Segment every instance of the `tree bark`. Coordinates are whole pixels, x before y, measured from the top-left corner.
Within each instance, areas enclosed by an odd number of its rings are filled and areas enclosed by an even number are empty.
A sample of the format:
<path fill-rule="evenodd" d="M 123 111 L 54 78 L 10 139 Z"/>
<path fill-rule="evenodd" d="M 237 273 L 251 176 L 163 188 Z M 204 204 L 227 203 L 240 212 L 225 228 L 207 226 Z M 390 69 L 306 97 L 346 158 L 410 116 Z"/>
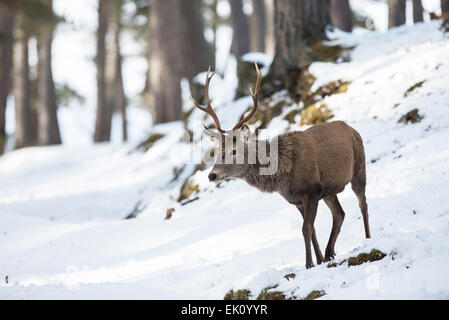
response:
<path fill-rule="evenodd" d="M 0 137 L 1 141 L 0 146 L 1 150 L 5 140 L 5 125 L 6 121 L 5 116 L 7 101 L 11 88 L 11 75 L 12 59 L 13 39 L 14 17 L 13 13 L 2 4 L 0 4 Z"/>
<path fill-rule="evenodd" d="M 389 20 L 388 29 L 405 24 L 406 20 L 406 0 L 388 0 L 388 7 L 389 17 L 388 22 Z"/>
<path fill-rule="evenodd" d="M 254 52 L 265 52 L 265 45 L 266 23 L 266 18 L 265 5 L 264 1 L 260 0 L 253 0 L 253 12 L 250 19 L 250 25 L 251 35 L 250 39 L 251 45 L 250 49 Z"/>
<path fill-rule="evenodd" d="M 273 0 L 264 0 L 266 17 L 265 19 L 266 23 L 265 32 L 265 51 L 267 55 L 274 56 L 275 54 L 275 40 L 274 33 L 275 35 L 274 16 L 274 4 Z"/>
<path fill-rule="evenodd" d="M 99 0 L 99 4 L 98 15 L 99 21 L 97 33 L 97 54 L 96 58 L 97 72 L 97 105 L 96 120 L 94 138 L 95 142 L 109 141 L 111 134 L 112 112 L 111 105 L 107 103 L 106 82 L 106 36 L 108 28 L 111 1 L 107 0 Z"/>
<path fill-rule="evenodd" d="M 110 40 L 106 42 L 105 75 L 105 102 L 108 110 L 111 110 L 111 119 L 114 112 L 118 112 L 121 114 L 122 122 L 122 137 L 123 141 L 127 141 L 127 128 L 126 105 L 126 98 L 124 90 L 122 71 L 122 60 L 120 44 L 121 24 L 121 13 L 122 5 L 121 0 L 117 0 L 113 1 L 109 0 L 111 3 L 109 16 L 109 20 L 106 33 L 106 38 Z"/>
<path fill-rule="evenodd" d="M 423 8 L 421 0 L 414 0 L 412 1 L 413 9 L 413 22 L 415 23 L 419 22 L 423 22 Z"/>
<path fill-rule="evenodd" d="M 212 21 L 213 41 L 212 46 L 212 55 L 215 63 L 217 48 L 217 36 L 218 22 L 219 18 L 217 10 L 218 2 L 218 0 L 213 0 L 212 5 L 212 10 L 213 14 Z"/>
<path fill-rule="evenodd" d="M 196 74 L 207 69 L 213 62 L 212 51 L 204 39 L 203 30 L 203 24 L 200 11 L 200 0 L 187 1 L 183 0 L 156 0 L 151 3 L 150 18 L 151 51 L 149 61 L 149 89 L 148 100 L 154 123 L 158 123 L 178 120 L 182 105 L 180 82 L 182 78 L 192 79 Z"/>
<path fill-rule="evenodd" d="M 192 0 L 186 1 L 182 0 L 178 0 L 181 9 L 180 16 L 184 40 L 183 49 L 184 54 L 183 57 L 185 64 L 185 72 L 184 76 L 190 80 L 202 71 L 207 70 L 208 66 L 214 67 L 214 58 L 212 53 L 212 49 L 206 41 L 204 37 L 204 26 L 201 11 L 201 0 Z"/>
<path fill-rule="evenodd" d="M 335 27 L 347 32 L 351 32 L 353 23 L 352 18 L 352 14 L 349 2 L 349 0 L 330 0 L 330 14 L 332 23 Z"/>
<path fill-rule="evenodd" d="M 445 14 L 443 13 L 449 14 L 449 0 L 441 0 L 441 10 L 443 14 Z"/>
<path fill-rule="evenodd" d="M 37 103 L 38 121 L 38 144 L 43 145 L 60 144 L 61 142 L 60 134 L 57 117 L 57 108 L 54 82 L 52 73 L 51 56 L 53 26 L 49 24 L 41 26 L 37 37 L 38 59 Z M 52 9 L 52 0 L 45 0 L 45 5 Z"/>
<path fill-rule="evenodd" d="M 229 0 L 231 8 L 231 16 L 233 31 L 233 38 L 232 51 L 236 56 L 238 58 L 250 51 L 250 38 L 247 18 L 243 11 L 243 5 L 242 0 Z"/>
<path fill-rule="evenodd" d="M 37 142 L 37 116 L 31 105 L 31 87 L 29 77 L 28 52 L 28 36 L 22 27 L 24 17 L 20 12 L 17 17 L 17 23 L 14 30 L 14 34 L 15 42 L 13 48 L 13 92 L 15 100 L 15 115 L 16 125 L 15 132 L 16 148 L 18 148 L 35 145 Z"/>
<path fill-rule="evenodd" d="M 325 0 L 279 0 L 275 2 L 275 28 L 276 50 L 275 56 L 269 72 L 267 82 L 273 83 L 280 82 L 281 88 L 285 88 L 290 92 L 294 92 L 303 67 L 309 64 L 311 61 L 310 53 L 308 47 L 311 42 L 319 41 L 326 38 L 325 29 L 330 22 L 329 9 L 329 1 Z"/>

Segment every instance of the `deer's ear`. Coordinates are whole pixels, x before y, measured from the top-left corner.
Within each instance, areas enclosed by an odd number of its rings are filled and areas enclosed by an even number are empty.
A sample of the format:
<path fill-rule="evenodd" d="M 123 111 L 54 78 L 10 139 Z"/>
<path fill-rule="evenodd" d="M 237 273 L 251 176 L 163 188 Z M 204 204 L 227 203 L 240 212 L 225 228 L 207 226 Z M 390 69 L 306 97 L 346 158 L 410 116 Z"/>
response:
<path fill-rule="evenodd" d="M 212 142 L 217 143 L 219 141 L 220 135 L 220 134 L 209 129 L 205 128 L 204 127 L 203 131 L 205 135 L 209 137 Z"/>
<path fill-rule="evenodd" d="M 241 141 L 246 143 L 247 142 L 251 139 L 252 139 L 252 133 L 250 129 L 247 125 L 246 123 L 242 125 L 242 126 L 239 130 L 239 136 Z"/>

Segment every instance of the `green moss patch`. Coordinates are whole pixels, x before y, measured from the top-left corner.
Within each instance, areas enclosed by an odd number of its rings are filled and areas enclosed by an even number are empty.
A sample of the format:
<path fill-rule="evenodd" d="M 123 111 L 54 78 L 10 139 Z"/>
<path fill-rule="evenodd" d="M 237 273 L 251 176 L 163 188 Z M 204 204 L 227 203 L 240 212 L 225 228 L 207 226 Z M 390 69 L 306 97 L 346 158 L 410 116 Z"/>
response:
<path fill-rule="evenodd" d="M 372 249 L 371 252 L 367 253 L 361 253 L 354 257 L 352 257 L 348 258 L 348 266 L 353 266 L 360 265 L 364 263 L 376 261 L 381 260 L 386 256 L 386 254 L 376 249 Z"/>
<path fill-rule="evenodd" d="M 329 108 L 324 103 L 320 102 L 320 103 L 315 104 L 308 107 L 301 112 L 301 116 L 300 125 L 312 125 L 316 124 L 323 123 L 332 118 L 334 116 L 333 115 Z"/>
<path fill-rule="evenodd" d="M 302 100 L 305 106 L 308 106 L 320 101 L 326 97 L 329 96 L 346 92 L 351 82 L 338 79 L 339 80 L 332 81 L 321 86 L 317 90 L 313 91 L 304 92 Z"/>
<path fill-rule="evenodd" d="M 205 158 L 207 153 L 209 153 L 214 149 L 209 149 L 205 154 L 203 157 L 202 161 L 198 164 L 197 164 L 190 175 L 186 178 L 181 186 L 180 191 L 180 193 L 177 200 L 179 202 L 183 202 L 183 201 L 188 199 L 199 193 L 199 185 L 192 181 L 191 178 L 197 171 L 203 170 L 206 166 L 204 159 Z M 176 178 L 176 174 L 174 170 L 174 172 Z"/>
<path fill-rule="evenodd" d="M 254 115 L 247 123 L 250 125 L 254 125 L 255 123 L 260 121 L 259 129 L 266 128 L 273 118 L 277 117 L 282 114 L 282 111 L 284 107 L 288 106 L 288 102 L 285 100 L 280 100 L 275 104 L 271 106 L 268 100 L 261 103 L 258 111 Z M 252 105 L 241 115 L 240 120 L 254 107 Z"/>
<path fill-rule="evenodd" d="M 280 291 L 272 290 L 278 287 L 278 284 L 270 286 L 269 286 L 263 289 L 259 294 L 256 299 L 259 300 L 287 300 L 287 299 L 284 293 Z"/>
<path fill-rule="evenodd" d="M 339 45 L 328 45 L 322 42 L 316 42 L 310 46 L 311 53 L 313 60 L 317 61 L 330 62 L 346 62 L 350 61 L 350 52 L 354 47 L 343 47 Z"/>
<path fill-rule="evenodd" d="M 283 117 L 283 119 L 287 121 L 291 124 L 292 124 L 296 123 L 295 118 L 300 112 L 300 110 L 296 109 L 293 110 L 288 113 L 288 114 Z"/>
<path fill-rule="evenodd" d="M 419 81 L 421 82 L 418 82 L 413 85 L 409 88 L 408 88 L 404 94 L 404 97 L 407 97 L 412 92 L 418 88 L 419 88 L 423 85 L 424 81 Z"/>
<path fill-rule="evenodd" d="M 316 77 L 310 72 L 308 68 L 304 68 L 301 73 L 299 79 L 299 80 L 295 88 L 296 100 L 299 101 L 303 101 L 306 106 L 310 104 L 310 103 L 306 102 L 309 101 L 313 95 L 313 93 L 311 89 L 313 85 L 316 80 Z"/>
<path fill-rule="evenodd" d="M 423 118 L 424 117 L 419 114 L 419 110 L 415 108 L 415 109 L 412 110 L 408 112 L 404 115 L 398 120 L 398 123 L 404 123 L 406 124 L 410 122 L 412 123 L 416 123 L 420 122 Z"/>
<path fill-rule="evenodd" d="M 199 193 L 199 185 L 195 183 L 188 178 L 185 181 L 181 187 L 180 194 L 177 200 L 178 202 L 182 202 L 182 201 L 190 198 L 194 195 L 195 195 Z"/>
<path fill-rule="evenodd" d="M 235 291 L 231 289 L 226 294 L 225 293 L 224 300 L 249 300 L 249 298 L 251 295 L 251 291 L 247 289 L 242 289 Z"/>
<path fill-rule="evenodd" d="M 368 253 L 361 253 L 354 257 L 350 257 L 347 259 L 342 260 L 341 262 L 331 262 L 327 264 L 327 268 L 333 268 L 342 265 L 347 262 L 349 267 L 350 266 L 355 266 L 360 265 L 364 263 L 376 261 L 383 259 L 386 255 L 386 254 L 377 249 L 373 249 Z"/>
<path fill-rule="evenodd" d="M 324 291 L 320 290 L 314 290 L 308 294 L 304 299 L 305 300 L 314 300 L 319 298 L 325 295 L 326 293 Z"/>

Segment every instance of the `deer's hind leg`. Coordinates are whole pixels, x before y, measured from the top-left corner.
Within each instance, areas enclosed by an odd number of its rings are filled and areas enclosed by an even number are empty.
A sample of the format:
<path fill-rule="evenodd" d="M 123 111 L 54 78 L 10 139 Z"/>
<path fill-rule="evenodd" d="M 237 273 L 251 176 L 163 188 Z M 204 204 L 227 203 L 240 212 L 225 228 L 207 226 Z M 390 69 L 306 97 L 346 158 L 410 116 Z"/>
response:
<path fill-rule="evenodd" d="M 356 195 L 358 200 L 359 205 L 362 215 L 363 219 L 366 238 L 371 238 L 370 232 L 368 216 L 368 208 L 365 195 L 366 177 L 365 169 L 364 165 L 361 169 L 359 174 L 355 175 L 351 181 L 351 185 L 352 189 Z"/>
<path fill-rule="evenodd" d="M 341 228 L 345 215 L 345 214 L 340 204 L 336 195 L 328 196 L 324 198 L 326 205 L 328 206 L 332 213 L 333 220 L 332 229 L 329 240 L 325 252 L 325 261 L 329 261 L 335 257 L 335 244 Z"/>
<path fill-rule="evenodd" d="M 320 249 L 319 244 L 317 240 L 316 233 L 314 227 L 312 229 L 312 233 L 311 237 L 312 243 L 317 261 L 317 264 L 321 264 L 324 260 L 323 256 Z M 297 205 L 298 210 L 300 211 L 303 218 L 304 220 L 304 213 L 305 215 L 304 206 L 302 205 Z"/>

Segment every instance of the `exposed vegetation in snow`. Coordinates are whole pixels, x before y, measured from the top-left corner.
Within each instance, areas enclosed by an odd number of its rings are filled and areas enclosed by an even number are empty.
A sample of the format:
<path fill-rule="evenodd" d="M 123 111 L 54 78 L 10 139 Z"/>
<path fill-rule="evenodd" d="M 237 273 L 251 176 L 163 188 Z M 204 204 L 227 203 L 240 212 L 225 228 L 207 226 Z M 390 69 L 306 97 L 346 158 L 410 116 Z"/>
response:
<path fill-rule="evenodd" d="M 191 111 L 184 121 L 155 126 L 151 131 L 159 134 L 145 143 L 146 152 L 136 150 L 136 146 L 101 145 L 84 147 L 69 146 L 29 148 L 8 153 L 0 161 L 0 298 L 217 298 L 228 297 L 304 299 L 383 298 L 449 298 L 449 278 L 446 271 L 449 258 L 449 200 L 446 187 L 449 182 L 449 38 L 439 30 L 439 21 L 396 28 L 386 33 L 345 34 L 332 41 L 332 45 L 353 46 L 350 62 L 316 62 L 308 69 L 315 79 L 310 88 L 312 92 L 331 84 L 339 84 L 332 94 L 323 94 L 312 103 L 325 105 L 332 114 L 332 120 L 344 120 L 359 131 L 364 139 L 367 158 L 367 191 L 372 239 L 364 239 L 363 225 L 355 196 L 347 189 L 339 197 L 346 216 L 336 247 L 337 258 L 334 262 L 306 270 L 300 213 L 277 194 L 264 194 L 240 181 L 224 182 L 217 186 L 206 180 L 211 162 L 202 160 L 210 145 L 205 142 L 200 150 L 186 141 L 186 133 L 193 134 L 193 140 L 199 141 L 203 114 L 197 110 Z M 253 126 L 264 124 L 262 136 L 269 137 L 287 130 L 304 130 L 308 126 L 301 126 L 303 102 L 296 104 L 279 91 L 266 106 L 267 110 L 282 104 L 269 120 L 257 119 Z M 249 95 L 233 101 L 228 89 L 236 87 L 236 77 L 217 77 L 211 85 L 211 94 L 223 127 L 227 128 L 237 121 L 252 103 Z M 329 209 L 320 203 L 315 226 L 322 248 L 327 239 L 332 221 Z M 193 190 L 182 196 L 182 187 L 187 184 Z M 192 105 L 186 102 L 183 110 L 191 110 Z"/>

